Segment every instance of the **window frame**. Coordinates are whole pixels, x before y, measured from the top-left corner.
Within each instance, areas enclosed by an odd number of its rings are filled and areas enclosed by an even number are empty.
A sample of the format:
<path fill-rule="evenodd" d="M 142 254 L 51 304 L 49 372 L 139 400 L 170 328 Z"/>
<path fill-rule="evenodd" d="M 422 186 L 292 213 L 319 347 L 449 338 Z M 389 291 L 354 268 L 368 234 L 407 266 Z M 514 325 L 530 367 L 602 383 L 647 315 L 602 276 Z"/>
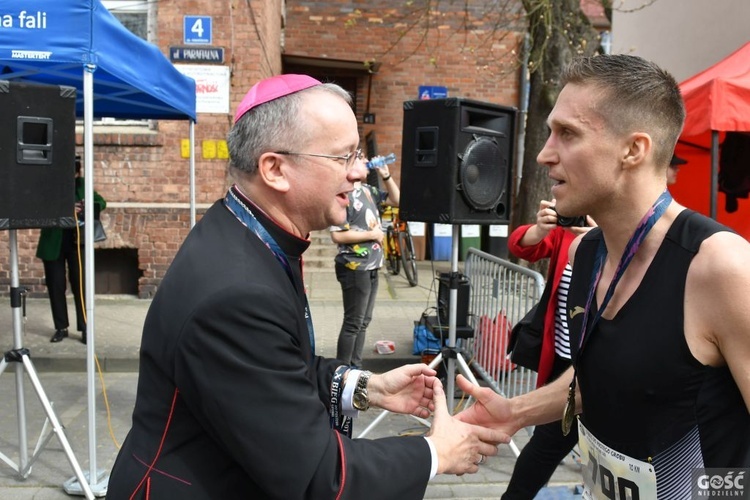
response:
<path fill-rule="evenodd" d="M 112 11 L 135 14 L 145 14 L 146 34 L 146 38 L 142 38 L 150 43 L 149 22 L 149 17 L 152 15 L 150 5 L 152 0 L 101 0 L 102 5 L 116 17 L 116 13 Z M 139 127 L 151 129 L 156 125 L 151 120 L 145 119 L 121 119 L 113 117 L 102 117 L 94 120 L 93 124 L 96 128 L 100 126 L 105 128 L 125 126 L 126 127 Z M 78 121 L 82 124 L 82 119 Z"/>

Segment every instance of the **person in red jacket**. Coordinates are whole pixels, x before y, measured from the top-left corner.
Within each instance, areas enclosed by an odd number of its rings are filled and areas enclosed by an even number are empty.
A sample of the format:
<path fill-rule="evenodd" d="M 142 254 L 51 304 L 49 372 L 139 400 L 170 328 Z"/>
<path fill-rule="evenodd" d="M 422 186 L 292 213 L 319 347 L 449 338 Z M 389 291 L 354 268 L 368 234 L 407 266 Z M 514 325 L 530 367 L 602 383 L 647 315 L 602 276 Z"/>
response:
<path fill-rule="evenodd" d="M 595 225 L 591 217 L 559 217 L 554 209 L 555 201 L 541 200 L 536 223 L 519 226 L 511 233 L 508 243 L 509 250 L 514 256 L 533 262 L 546 258 L 550 259 L 546 285 L 552 287 L 548 306 L 544 312 L 543 339 L 537 379 L 538 387 L 556 378 L 571 365 L 571 355 L 565 307 L 565 303 L 572 270 L 568 262 L 568 250 L 571 243 L 578 235 L 588 231 Z M 533 435 L 518 457 L 507 489 L 502 500 L 532 499 L 548 481 L 563 458 L 573 449 L 579 437 L 575 428 L 566 436 L 562 435 L 560 420 L 535 427 Z M 576 225 L 585 221 L 586 227 Z"/>

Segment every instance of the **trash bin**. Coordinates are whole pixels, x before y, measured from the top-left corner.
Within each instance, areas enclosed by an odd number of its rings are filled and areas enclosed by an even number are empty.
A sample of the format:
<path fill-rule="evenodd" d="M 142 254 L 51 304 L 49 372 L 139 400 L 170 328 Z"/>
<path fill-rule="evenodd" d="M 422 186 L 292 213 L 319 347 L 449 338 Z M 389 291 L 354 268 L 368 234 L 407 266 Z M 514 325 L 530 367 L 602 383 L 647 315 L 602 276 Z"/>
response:
<path fill-rule="evenodd" d="M 452 242 L 452 233 L 453 227 L 449 224 L 443 224 L 435 223 L 433 226 L 431 253 L 432 261 L 450 261 Z"/>
<path fill-rule="evenodd" d="M 507 260 L 509 255 L 508 248 L 508 243 L 509 227 L 506 223 L 502 225 L 493 225 L 483 226 L 482 231 L 482 250 L 485 252 L 497 257 Z"/>
<path fill-rule="evenodd" d="M 460 246 L 460 260 L 464 261 L 468 253 L 468 249 L 472 247 L 474 248 L 481 249 L 481 226 L 476 224 L 461 225 Z"/>
<path fill-rule="evenodd" d="M 416 260 L 424 260 L 426 251 L 426 223 L 422 222 L 407 222 L 411 234 L 414 245 L 414 251 Z"/>

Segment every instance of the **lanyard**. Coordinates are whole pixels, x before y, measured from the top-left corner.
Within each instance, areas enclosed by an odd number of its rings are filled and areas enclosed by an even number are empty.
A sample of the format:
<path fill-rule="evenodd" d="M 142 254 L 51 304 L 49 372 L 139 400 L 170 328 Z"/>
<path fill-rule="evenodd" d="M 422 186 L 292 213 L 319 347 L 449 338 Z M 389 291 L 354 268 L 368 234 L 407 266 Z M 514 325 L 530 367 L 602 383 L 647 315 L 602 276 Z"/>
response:
<path fill-rule="evenodd" d="M 294 285 L 294 278 L 291 266 L 286 256 L 278 244 L 268 232 L 258 221 L 254 214 L 246 204 L 241 201 L 234 191 L 237 186 L 233 186 L 228 192 L 223 202 L 227 208 L 237 219 L 257 236 L 269 249 L 284 269 L 293 285 Z M 304 313 L 308 331 L 312 354 L 314 357 L 315 349 L 314 330 L 306 294 L 305 295 Z"/>
<path fill-rule="evenodd" d="M 607 253 L 606 246 L 602 237 L 597 250 L 594 267 L 592 271 L 591 281 L 585 309 L 578 351 L 574 364 L 574 375 L 569 387 L 567 402 L 563 413 L 562 424 L 562 433 L 567 436 L 572 425 L 575 409 L 575 391 L 577 380 L 578 361 L 581 357 L 585 342 L 590 336 L 612 297 L 617 284 L 647 235 L 668 207 L 672 200 L 671 194 L 666 189 L 657 199 L 649 210 L 642 218 L 628 242 L 621 258 L 615 270 L 613 278 L 606 292 L 603 300 L 592 320 L 590 327 L 588 323 L 591 308 L 601 276 Z"/>
<path fill-rule="evenodd" d="M 344 383 L 343 379 L 344 375 L 350 368 L 348 365 L 341 365 L 335 371 L 332 379 L 331 388 L 331 394 L 329 410 L 331 428 L 335 429 L 347 436 L 351 438 L 352 432 L 352 418 L 344 415 L 341 406 L 342 402 L 341 397 L 343 391 Z"/>
<path fill-rule="evenodd" d="M 606 292 L 602 303 L 588 328 L 588 322 L 591 308 L 601 276 L 604 262 L 607 254 L 606 246 L 602 237 L 597 249 L 596 258 L 596 263 L 592 271 L 591 282 L 587 299 L 579 343 L 579 352 L 577 358 L 580 357 L 585 341 L 602 315 L 614 293 L 615 288 L 620 279 L 637 252 L 644 239 L 672 201 L 672 197 L 668 190 L 665 190 L 654 203 L 647 213 L 642 218 L 630 239 L 627 243 L 625 249 L 616 269 L 612 280 Z"/>

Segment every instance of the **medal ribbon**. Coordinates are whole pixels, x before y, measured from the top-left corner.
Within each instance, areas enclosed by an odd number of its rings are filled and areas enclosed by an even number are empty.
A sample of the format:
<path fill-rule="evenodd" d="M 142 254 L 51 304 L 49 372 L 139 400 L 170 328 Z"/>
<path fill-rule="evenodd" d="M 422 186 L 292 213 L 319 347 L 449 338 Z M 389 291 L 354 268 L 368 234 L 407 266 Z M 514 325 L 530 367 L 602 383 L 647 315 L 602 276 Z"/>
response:
<path fill-rule="evenodd" d="M 575 392 L 577 376 L 577 365 L 589 333 L 593 332 L 596 324 L 601 317 L 614 293 L 617 284 L 648 234 L 655 224 L 663 214 L 672 201 L 672 196 L 666 189 L 657 199 L 649 210 L 642 218 L 628 242 L 621 258 L 615 270 L 613 278 L 606 292 L 601 305 L 594 316 L 589 327 L 590 312 L 603 269 L 607 251 L 603 237 L 600 241 L 596 254 L 596 263 L 592 271 L 591 282 L 588 294 L 581 331 L 578 354 L 574 366 L 574 375 L 569 387 L 568 402 L 565 409 L 563 421 L 563 432 L 566 436 L 570 429 L 575 403 Z M 566 423 L 567 418 L 571 421 Z"/>
<path fill-rule="evenodd" d="M 228 192 L 224 199 L 224 203 L 227 208 L 237 219 L 257 236 L 266 245 L 283 267 L 293 285 L 294 285 L 294 277 L 291 266 L 286 256 L 278 244 L 263 226 L 259 222 L 248 206 L 242 202 L 234 191 L 237 186 L 233 186 Z M 305 294 L 304 314 L 307 325 L 312 354 L 314 357 L 315 349 L 315 344 L 313 323 L 311 317 L 307 295 Z"/>

